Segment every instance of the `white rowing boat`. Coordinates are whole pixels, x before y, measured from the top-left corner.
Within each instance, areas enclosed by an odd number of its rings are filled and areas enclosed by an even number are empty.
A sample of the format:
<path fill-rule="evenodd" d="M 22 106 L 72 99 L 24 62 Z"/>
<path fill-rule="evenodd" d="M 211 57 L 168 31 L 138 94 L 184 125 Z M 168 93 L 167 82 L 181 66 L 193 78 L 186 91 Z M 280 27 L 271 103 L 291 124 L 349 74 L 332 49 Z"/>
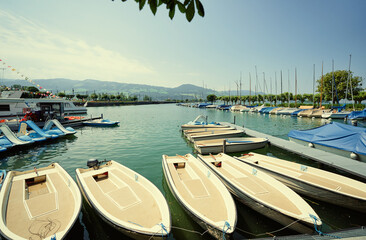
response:
<path fill-rule="evenodd" d="M 192 129 L 184 130 L 183 129 L 183 134 L 186 136 L 190 134 L 197 133 L 207 132 L 216 131 L 222 131 L 231 130 L 235 130 L 235 128 L 233 127 L 216 128 L 215 129 L 211 128 L 209 128 L 201 127 L 201 128 Z"/>
<path fill-rule="evenodd" d="M 192 142 L 197 141 L 213 139 L 228 138 L 241 137 L 246 133 L 242 130 L 208 130 L 210 131 L 196 133 L 186 134 L 187 139 Z"/>
<path fill-rule="evenodd" d="M 213 236 L 218 239 L 223 239 L 223 236 L 232 234 L 235 228 L 237 217 L 235 204 L 229 192 L 218 178 L 207 168 L 203 164 L 190 154 L 183 156 L 171 156 L 163 155 L 162 165 L 165 178 L 172 193 L 176 199 L 187 213 L 203 228 L 208 231 Z"/>
<path fill-rule="evenodd" d="M 321 221 L 313 209 L 300 196 L 280 182 L 265 173 L 226 154 L 220 153 L 221 154 L 205 156 L 198 155 L 198 158 L 218 176 L 224 183 L 229 190 L 234 195 L 243 203 L 258 212 L 300 233 L 313 233 L 314 223 L 321 225 Z"/>
<path fill-rule="evenodd" d="M 203 154 L 203 155 L 211 153 L 212 154 L 221 153 L 219 152 L 230 153 L 248 151 L 250 150 L 262 148 L 268 143 L 268 139 L 264 138 L 242 137 L 238 138 L 230 138 L 207 140 L 195 141 L 194 146 L 198 153 Z"/>
<path fill-rule="evenodd" d="M 103 165 L 97 160 L 92 160 L 87 163 L 90 168 L 85 169 L 81 168 L 76 169 L 76 175 L 78 184 L 87 202 L 105 222 L 125 234 L 133 238 L 140 239 L 149 239 L 154 236 L 159 237 L 165 237 L 170 233 L 171 227 L 171 221 L 169 209 L 166 201 L 164 197 L 157 187 L 144 177 L 130 169 L 112 160 L 107 162 Z"/>
<path fill-rule="evenodd" d="M 207 121 L 207 117 L 202 115 L 198 115 L 194 120 L 182 125 L 181 124 L 181 129 L 184 130 L 200 128 L 225 128 L 229 126 L 222 125 L 219 123 L 214 122 L 208 123 Z M 201 120 L 203 121 L 198 121 Z"/>
<path fill-rule="evenodd" d="M 76 184 L 67 172 L 58 163 L 53 163 L 47 167 L 22 172 L 16 171 L 10 171 L 7 175 L 0 193 L 0 203 L 1 209 L 0 230 L 3 236 L 8 239 L 63 239 L 70 230 L 74 224 L 79 215 L 82 201 L 80 192 Z"/>
<path fill-rule="evenodd" d="M 294 190 L 299 193 L 320 200 L 358 211 L 366 212 L 366 184 L 334 173 L 304 165 L 254 153 L 251 153 L 238 158 L 236 158 L 252 166 L 264 171 Z"/>

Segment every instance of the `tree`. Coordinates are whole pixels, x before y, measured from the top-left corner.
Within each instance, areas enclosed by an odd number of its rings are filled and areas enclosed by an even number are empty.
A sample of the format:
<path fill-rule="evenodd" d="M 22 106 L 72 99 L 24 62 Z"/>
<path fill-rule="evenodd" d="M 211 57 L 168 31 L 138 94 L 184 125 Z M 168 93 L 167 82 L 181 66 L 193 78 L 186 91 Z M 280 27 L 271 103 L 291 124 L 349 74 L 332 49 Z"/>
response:
<path fill-rule="evenodd" d="M 361 87 L 362 83 L 361 78 L 357 76 L 353 77 L 351 71 L 351 86 L 349 83 L 349 71 L 343 70 L 339 70 L 334 72 L 334 80 L 335 84 L 334 89 L 334 93 L 333 105 L 337 99 L 337 95 L 339 100 L 347 98 L 346 97 L 347 81 L 348 83 L 348 88 L 347 99 L 350 100 L 352 99 L 352 93 L 355 97 L 361 91 Z M 321 89 L 322 81 L 321 76 L 317 81 L 318 85 L 317 88 L 317 92 L 322 93 L 322 99 L 332 101 L 332 77 L 333 73 L 331 72 L 323 75 L 323 89 Z M 351 88 L 352 85 L 352 90 Z"/>
<path fill-rule="evenodd" d="M 366 100 L 366 92 L 364 91 L 359 92 L 357 95 L 354 96 L 354 100 L 356 104 L 359 103 L 357 104 L 362 104 L 360 103 L 364 100 Z"/>
<path fill-rule="evenodd" d="M 163 4 L 166 5 L 166 9 L 169 9 L 169 16 L 172 20 L 174 18 L 176 6 L 178 7 L 179 11 L 183 14 L 185 14 L 186 18 L 190 23 L 195 14 L 196 9 L 197 9 L 197 13 L 202 17 L 204 17 L 204 8 L 200 0 L 184 0 L 184 2 L 183 3 L 178 0 L 148 0 L 147 3 L 148 3 L 153 14 L 155 15 L 157 11 L 157 8 Z M 139 5 L 140 12 L 142 10 L 145 5 L 146 1 L 147 0 L 135 0 Z M 122 0 L 122 2 L 128 1 L 126 0 Z"/>
<path fill-rule="evenodd" d="M 151 97 L 150 97 L 147 95 L 145 95 L 143 99 L 145 101 L 151 101 L 152 100 Z"/>
<path fill-rule="evenodd" d="M 32 92 L 39 92 L 39 89 L 33 86 L 31 86 L 27 88 L 27 91 Z M 20 90 L 20 87 L 19 88 Z"/>
<path fill-rule="evenodd" d="M 92 93 L 90 96 L 91 99 L 95 101 L 96 100 L 98 99 L 98 95 L 96 93 Z"/>
<path fill-rule="evenodd" d="M 217 96 L 214 94 L 211 94 L 207 95 L 206 99 L 207 97 L 207 101 L 210 101 L 213 105 L 213 102 L 217 100 Z"/>
<path fill-rule="evenodd" d="M 59 92 L 58 95 L 58 96 L 63 98 L 64 97 L 67 95 L 63 92 Z"/>

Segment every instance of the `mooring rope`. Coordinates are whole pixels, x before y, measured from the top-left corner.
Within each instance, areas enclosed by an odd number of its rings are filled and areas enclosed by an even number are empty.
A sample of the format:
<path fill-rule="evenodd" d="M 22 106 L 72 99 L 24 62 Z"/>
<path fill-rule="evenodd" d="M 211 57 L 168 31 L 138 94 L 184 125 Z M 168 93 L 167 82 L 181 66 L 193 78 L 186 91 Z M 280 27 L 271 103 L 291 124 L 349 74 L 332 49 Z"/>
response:
<path fill-rule="evenodd" d="M 309 214 L 309 215 L 312 219 L 314 222 L 314 228 L 317 233 L 321 236 L 330 236 L 328 237 L 334 238 L 341 239 L 341 237 L 325 233 L 321 231 L 317 228 L 317 224 L 316 223 L 318 219 L 317 217 L 311 214 Z"/>

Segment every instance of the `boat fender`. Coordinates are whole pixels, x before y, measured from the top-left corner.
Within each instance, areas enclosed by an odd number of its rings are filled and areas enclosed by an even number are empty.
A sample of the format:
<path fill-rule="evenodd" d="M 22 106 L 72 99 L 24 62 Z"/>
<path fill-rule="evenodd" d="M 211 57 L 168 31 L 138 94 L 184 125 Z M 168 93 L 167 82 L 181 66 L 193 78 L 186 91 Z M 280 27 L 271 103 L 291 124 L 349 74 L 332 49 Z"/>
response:
<path fill-rule="evenodd" d="M 314 148 L 314 144 L 313 143 L 309 143 L 308 146 L 312 148 Z"/>
<path fill-rule="evenodd" d="M 353 152 L 350 153 L 350 158 L 354 160 L 359 160 L 359 158 L 358 154 L 357 154 Z"/>
<path fill-rule="evenodd" d="M 90 159 L 87 161 L 87 165 L 90 169 L 92 167 L 96 167 L 99 163 L 100 162 L 96 159 Z"/>

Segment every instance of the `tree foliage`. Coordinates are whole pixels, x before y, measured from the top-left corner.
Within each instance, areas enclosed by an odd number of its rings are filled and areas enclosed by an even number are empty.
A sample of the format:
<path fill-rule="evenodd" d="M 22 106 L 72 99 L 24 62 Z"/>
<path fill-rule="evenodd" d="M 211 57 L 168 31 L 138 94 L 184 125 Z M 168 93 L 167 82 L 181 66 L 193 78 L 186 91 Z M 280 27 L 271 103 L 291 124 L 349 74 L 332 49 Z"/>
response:
<path fill-rule="evenodd" d="M 351 71 L 351 86 L 348 81 L 349 75 L 349 71 L 343 70 L 339 70 L 334 72 L 334 78 L 335 86 L 333 86 L 334 90 L 334 95 L 333 104 L 337 99 L 337 95 L 339 100 L 346 98 L 347 82 L 348 84 L 348 88 L 347 99 L 350 100 L 352 99 L 352 94 L 354 96 L 358 95 L 361 90 L 361 78 L 357 76 L 353 77 Z M 333 73 L 331 72 L 323 75 L 323 88 L 322 85 L 322 81 L 321 76 L 317 81 L 318 85 L 317 92 L 322 93 L 322 100 L 332 101 L 332 79 Z M 351 88 L 352 85 L 352 90 Z"/>
<path fill-rule="evenodd" d="M 214 94 L 209 94 L 211 95 L 207 95 L 207 101 L 210 101 L 213 105 L 213 102 L 217 100 L 217 96 Z"/>
<path fill-rule="evenodd" d="M 159 7 L 164 4 L 169 11 L 169 15 L 170 19 L 174 18 L 176 7 L 183 14 L 185 14 L 186 18 L 189 22 L 191 22 L 196 12 L 202 17 L 205 15 L 204 8 L 200 0 L 185 0 L 182 2 L 179 0 L 135 0 L 139 5 L 139 10 L 141 11 L 144 7 L 146 3 L 149 5 L 151 12 L 155 15 L 157 11 L 158 7 Z M 126 0 L 122 0 L 122 2 L 128 1 Z"/>

